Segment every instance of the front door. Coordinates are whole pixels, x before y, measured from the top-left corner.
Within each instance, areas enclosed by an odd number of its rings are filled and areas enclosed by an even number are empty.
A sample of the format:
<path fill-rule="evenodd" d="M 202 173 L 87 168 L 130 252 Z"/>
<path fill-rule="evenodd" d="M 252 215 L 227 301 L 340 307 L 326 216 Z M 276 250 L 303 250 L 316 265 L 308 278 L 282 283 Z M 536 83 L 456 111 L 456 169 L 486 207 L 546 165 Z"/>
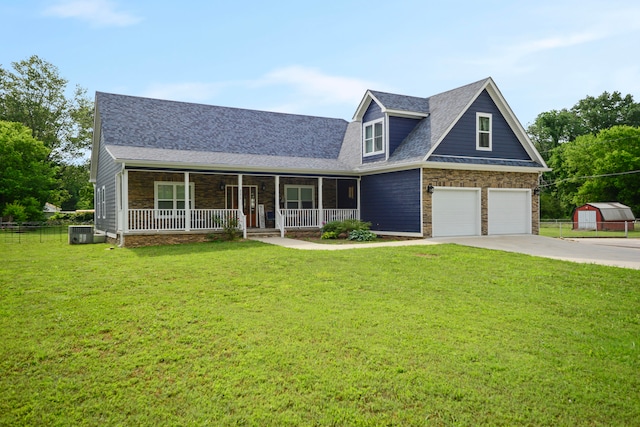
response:
<path fill-rule="evenodd" d="M 243 200 L 242 207 L 243 212 L 247 219 L 247 227 L 257 227 L 257 216 L 258 196 L 257 194 L 258 190 L 257 186 L 242 186 L 242 196 Z M 226 209 L 238 209 L 238 185 L 228 185 L 226 188 Z"/>

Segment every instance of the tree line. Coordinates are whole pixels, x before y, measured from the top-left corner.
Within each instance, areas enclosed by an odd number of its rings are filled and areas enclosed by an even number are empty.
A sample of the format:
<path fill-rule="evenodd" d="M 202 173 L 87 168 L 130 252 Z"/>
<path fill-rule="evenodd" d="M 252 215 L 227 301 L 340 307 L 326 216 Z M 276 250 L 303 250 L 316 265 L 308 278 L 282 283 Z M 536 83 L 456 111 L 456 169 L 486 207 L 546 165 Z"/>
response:
<path fill-rule="evenodd" d="M 12 63 L 12 69 L 0 68 L 0 215 L 20 221 L 35 221 L 43 219 L 43 207 L 47 201 L 65 210 L 88 209 L 93 208 L 93 188 L 89 181 L 89 164 L 88 153 L 91 144 L 93 121 L 93 102 L 86 96 L 86 90 L 78 86 L 69 93 L 68 81 L 60 76 L 58 69 L 52 64 L 34 55 L 24 60 Z"/>
<path fill-rule="evenodd" d="M 598 97 L 587 96 L 569 109 L 553 110 L 539 114 L 526 131 L 552 171 L 543 174 L 541 186 L 541 217 L 546 218 L 567 218 L 575 208 L 589 202 L 619 202 L 629 206 L 636 216 L 640 216 L 640 104 L 635 102 L 631 95 L 622 96 L 620 92 L 605 92 Z"/>
<path fill-rule="evenodd" d="M 24 60 L 12 63 L 12 69 L 0 68 L 0 214 L 23 220 L 38 220 L 42 218 L 45 201 L 58 206 L 64 210 L 91 209 L 93 205 L 93 187 L 89 182 L 89 154 L 93 129 L 93 102 L 87 97 L 86 90 L 78 86 L 70 91 L 68 84 L 54 65 L 34 55 Z M 529 136 L 547 163 L 554 170 L 543 174 L 541 185 L 541 217 L 546 218 L 564 218 L 570 216 L 574 208 L 588 202 L 617 201 L 630 206 L 636 215 L 640 215 L 640 106 L 631 95 L 622 96 L 620 92 L 604 93 L 597 97 L 587 96 L 572 107 L 540 113 L 527 129 Z"/>

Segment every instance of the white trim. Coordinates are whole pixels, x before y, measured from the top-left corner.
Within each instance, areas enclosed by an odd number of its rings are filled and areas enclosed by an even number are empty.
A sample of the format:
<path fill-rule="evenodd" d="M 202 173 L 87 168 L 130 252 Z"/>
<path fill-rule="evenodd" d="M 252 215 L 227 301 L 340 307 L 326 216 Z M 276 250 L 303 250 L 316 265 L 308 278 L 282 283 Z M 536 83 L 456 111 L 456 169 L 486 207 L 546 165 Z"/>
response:
<path fill-rule="evenodd" d="M 366 157 L 378 155 L 382 154 L 389 151 L 385 149 L 388 139 L 386 135 L 388 127 L 385 122 L 385 117 L 362 123 L 362 158 Z M 376 138 L 375 129 L 375 125 L 380 122 L 382 126 L 382 149 L 377 151 L 375 149 Z M 366 128 L 372 126 L 372 139 L 371 137 L 372 147 L 373 151 L 366 153 Z"/>
<path fill-rule="evenodd" d="M 492 131 L 493 119 L 491 113 L 476 112 L 476 150 L 483 151 L 492 151 Z M 480 129 L 480 119 L 485 118 L 489 119 L 489 131 L 484 131 Z M 480 146 L 480 134 L 488 134 L 488 146 Z"/>
<path fill-rule="evenodd" d="M 432 194 L 431 221 L 431 234 L 433 238 L 436 231 L 438 231 L 434 223 L 434 210 L 437 209 L 435 197 L 439 197 L 436 195 L 439 191 L 441 195 L 445 191 L 472 191 L 476 193 L 476 210 L 477 214 L 474 218 L 474 227 L 477 231 L 477 235 L 482 235 L 482 187 L 460 187 L 438 186 L 434 186 L 434 191 Z M 447 235 L 438 235 L 434 237 L 447 237 Z M 464 234 L 456 235 L 457 236 L 464 236 Z"/>
<path fill-rule="evenodd" d="M 103 184 L 102 189 L 101 208 L 102 219 L 106 219 L 106 188 Z"/>
<path fill-rule="evenodd" d="M 310 188 L 312 191 L 312 208 L 304 208 L 300 206 L 302 201 L 301 198 L 296 200 L 299 204 L 298 209 L 316 209 L 315 196 L 316 198 L 315 189 L 315 185 L 302 185 L 288 184 L 284 186 L 284 209 L 297 209 L 295 208 L 289 208 L 287 205 L 288 201 L 287 196 L 287 190 L 290 188 L 295 188 L 299 189 L 306 188 Z M 302 192 L 298 191 L 298 196 L 301 197 L 301 193 Z"/>
<path fill-rule="evenodd" d="M 418 118 L 420 119 L 428 117 L 431 113 L 418 112 L 399 110 L 388 109 L 384 108 L 383 112 L 391 116 L 397 117 L 412 118 Z"/>
<path fill-rule="evenodd" d="M 195 199 L 195 183 L 190 181 L 189 186 L 189 190 L 193 192 L 193 198 L 189 197 L 192 195 L 187 196 L 185 187 L 185 198 L 181 200 L 185 203 L 185 208 L 181 209 L 177 208 L 176 204 L 179 199 L 177 199 L 177 186 L 183 186 L 184 188 L 185 182 L 183 181 L 154 181 L 154 209 L 169 210 L 183 210 L 187 208 L 186 201 L 189 200 L 193 206 Z M 173 208 L 169 209 L 161 208 L 158 207 L 158 186 L 161 185 L 174 186 L 173 195 Z"/>
<path fill-rule="evenodd" d="M 527 188 L 487 188 L 487 235 L 505 234 L 503 233 L 492 233 L 491 226 L 492 222 L 491 213 L 491 193 L 510 192 L 516 192 L 525 193 L 527 202 L 527 208 L 528 208 L 526 213 L 527 217 L 526 219 L 527 223 L 527 232 L 523 234 L 532 234 L 532 210 L 533 206 L 531 198 L 532 198 L 532 190 Z"/>

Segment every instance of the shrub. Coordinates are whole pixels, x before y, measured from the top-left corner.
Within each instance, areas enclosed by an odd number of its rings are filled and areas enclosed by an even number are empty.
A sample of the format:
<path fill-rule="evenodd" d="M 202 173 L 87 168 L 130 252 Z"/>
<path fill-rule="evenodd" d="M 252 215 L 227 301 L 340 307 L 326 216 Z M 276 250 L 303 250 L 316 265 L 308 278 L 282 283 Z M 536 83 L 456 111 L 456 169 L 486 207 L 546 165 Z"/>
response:
<path fill-rule="evenodd" d="M 360 229 L 361 230 L 353 230 L 349 233 L 348 240 L 361 241 L 372 241 L 376 239 L 377 235 L 374 233 L 368 230 L 364 230 Z"/>
<path fill-rule="evenodd" d="M 335 231 L 326 231 L 322 233 L 321 238 L 324 239 L 334 239 L 338 238 L 339 234 Z"/>
<path fill-rule="evenodd" d="M 369 230 L 371 223 L 355 219 L 347 219 L 342 221 L 332 221 L 325 224 L 322 229 L 323 235 L 323 239 L 325 233 L 329 233 L 326 238 L 337 238 L 343 234 L 347 237 L 351 231 L 358 230 Z"/>
<path fill-rule="evenodd" d="M 232 241 L 236 240 L 239 236 L 239 228 L 238 230 L 239 223 L 238 219 L 236 215 L 232 213 L 229 213 L 225 215 L 216 215 L 213 217 L 214 225 L 222 227 L 223 233 L 225 240 Z"/>
<path fill-rule="evenodd" d="M 9 221 L 20 223 L 24 222 L 27 218 L 27 214 L 23 205 L 18 202 L 13 202 L 15 203 L 10 203 L 6 205 L 2 216 L 7 217 L 11 220 Z"/>

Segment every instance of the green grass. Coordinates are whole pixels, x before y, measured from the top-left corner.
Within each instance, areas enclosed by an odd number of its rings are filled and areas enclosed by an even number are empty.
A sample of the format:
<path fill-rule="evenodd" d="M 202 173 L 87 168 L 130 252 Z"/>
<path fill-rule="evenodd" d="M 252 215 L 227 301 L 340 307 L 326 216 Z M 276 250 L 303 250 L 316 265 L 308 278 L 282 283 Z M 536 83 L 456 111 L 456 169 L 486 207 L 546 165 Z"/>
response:
<path fill-rule="evenodd" d="M 596 237 L 617 237 L 640 238 L 640 224 L 635 225 L 636 230 L 625 233 L 624 231 L 607 231 L 585 230 L 574 230 L 571 222 L 558 223 L 546 222 L 541 222 L 540 227 L 539 234 L 543 236 L 556 238 L 560 237 L 565 238 L 582 238 L 587 237 L 591 238 Z"/>
<path fill-rule="evenodd" d="M 0 245 L 0 425 L 205 425 L 292 426 L 315 425 L 357 426 L 468 425 L 631 426 L 640 425 L 640 271 L 573 263 L 451 245 L 439 245 L 330 251 L 298 251 L 253 242 L 215 243 L 113 250 L 107 245 L 69 245 L 57 242 Z"/>

